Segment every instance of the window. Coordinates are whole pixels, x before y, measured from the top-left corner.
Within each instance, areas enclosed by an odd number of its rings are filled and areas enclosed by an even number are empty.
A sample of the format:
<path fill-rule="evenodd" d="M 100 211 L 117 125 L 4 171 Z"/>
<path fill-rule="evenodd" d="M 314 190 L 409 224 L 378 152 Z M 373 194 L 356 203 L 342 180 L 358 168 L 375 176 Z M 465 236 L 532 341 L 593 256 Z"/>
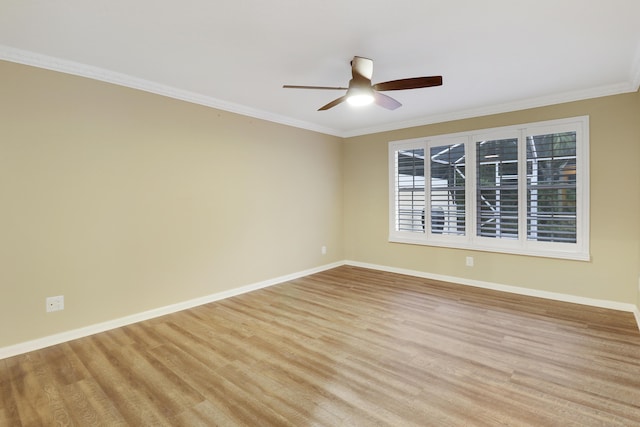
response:
<path fill-rule="evenodd" d="M 486 237 L 518 239 L 518 138 L 504 139 L 479 141 L 475 143 L 476 155 L 476 189 L 477 235 Z"/>
<path fill-rule="evenodd" d="M 431 245 L 583 260 L 589 260 L 588 209 L 588 116 L 404 141 L 397 141 L 389 143 L 390 175 L 390 242 Z"/>
<path fill-rule="evenodd" d="M 424 149 L 410 149 L 410 150 L 397 151 L 396 170 L 397 194 L 396 203 L 398 211 L 397 215 L 398 219 L 398 230 L 403 231 L 419 231 L 423 229 L 424 225 L 424 212 L 425 200 L 424 177 Z"/>
<path fill-rule="evenodd" d="M 564 132 L 544 135 L 527 136 L 527 238 L 532 240 L 575 243 L 577 236 L 576 186 L 576 132 Z"/>
<path fill-rule="evenodd" d="M 464 145 L 459 143 L 430 147 L 430 165 L 429 169 L 430 183 L 429 199 L 431 210 L 431 232 L 448 235 L 464 235 L 466 231 L 466 220 L 465 209 L 466 205 L 465 178 L 465 166 Z"/>

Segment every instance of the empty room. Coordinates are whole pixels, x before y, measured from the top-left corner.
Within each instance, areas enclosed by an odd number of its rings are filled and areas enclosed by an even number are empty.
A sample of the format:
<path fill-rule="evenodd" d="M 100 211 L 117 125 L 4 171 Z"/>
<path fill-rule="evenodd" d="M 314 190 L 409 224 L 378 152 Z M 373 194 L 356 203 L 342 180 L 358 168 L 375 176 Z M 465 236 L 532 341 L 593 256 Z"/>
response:
<path fill-rule="evenodd" d="M 640 426 L 640 3 L 634 0 L 587 1 L 350 1 L 123 2 L 8 0 L 0 3 L 0 426 L 495 426 Z"/>

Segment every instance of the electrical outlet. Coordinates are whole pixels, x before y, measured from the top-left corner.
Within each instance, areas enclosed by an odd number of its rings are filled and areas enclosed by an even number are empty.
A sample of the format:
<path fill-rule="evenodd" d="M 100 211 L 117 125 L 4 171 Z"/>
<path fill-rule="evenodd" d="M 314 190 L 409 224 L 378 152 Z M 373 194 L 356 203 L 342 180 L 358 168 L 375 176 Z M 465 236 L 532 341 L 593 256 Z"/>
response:
<path fill-rule="evenodd" d="M 474 258 L 471 256 L 467 256 L 466 259 L 466 266 L 469 267 L 473 267 L 474 265 Z"/>
<path fill-rule="evenodd" d="M 47 297 L 46 300 L 46 312 L 50 312 L 59 311 L 64 309 L 64 296 L 60 295 L 60 296 Z"/>
<path fill-rule="evenodd" d="M 322 255 L 326 255 L 327 251 L 327 247 L 326 246 L 322 246 L 321 249 L 321 253 Z"/>

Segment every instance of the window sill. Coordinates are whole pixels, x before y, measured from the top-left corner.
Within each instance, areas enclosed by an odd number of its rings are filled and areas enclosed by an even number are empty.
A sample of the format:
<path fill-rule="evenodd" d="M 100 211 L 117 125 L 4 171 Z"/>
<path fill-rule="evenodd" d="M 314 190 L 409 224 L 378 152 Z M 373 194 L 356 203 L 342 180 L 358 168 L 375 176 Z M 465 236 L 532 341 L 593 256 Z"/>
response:
<path fill-rule="evenodd" d="M 489 252 L 511 255 L 517 255 L 567 260 L 590 262 L 591 258 L 589 252 L 575 251 L 568 251 L 557 249 L 549 249 L 529 248 L 507 244 L 501 245 L 488 245 L 481 242 L 451 242 L 432 240 L 427 241 L 423 238 L 418 238 L 390 236 L 388 242 L 393 243 L 408 244 L 466 250 Z M 510 241 L 514 243 L 520 241 Z"/>

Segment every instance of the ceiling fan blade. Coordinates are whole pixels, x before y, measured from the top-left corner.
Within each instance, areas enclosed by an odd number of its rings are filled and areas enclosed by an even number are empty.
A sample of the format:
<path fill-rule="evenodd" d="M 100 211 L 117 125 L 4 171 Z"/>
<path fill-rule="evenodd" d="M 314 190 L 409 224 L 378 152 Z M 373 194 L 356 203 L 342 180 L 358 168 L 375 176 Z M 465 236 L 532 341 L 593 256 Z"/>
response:
<path fill-rule="evenodd" d="M 372 77 L 373 71 L 373 62 L 371 59 L 355 56 L 351 62 L 352 68 L 352 75 L 354 79 L 364 78 L 370 81 Z"/>
<path fill-rule="evenodd" d="M 347 95 L 345 95 L 341 97 L 334 100 L 318 109 L 318 111 L 322 111 L 327 110 L 343 102 L 347 99 Z"/>
<path fill-rule="evenodd" d="M 442 85 L 442 76 L 431 76 L 429 77 L 421 77 L 402 79 L 384 82 L 373 85 L 373 89 L 379 91 L 387 91 L 396 90 L 415 89 Z"/>
<path fill-rule="evenodd" d="M 316 86 L 310 86 L 290 85 L 283 85 L 283 88 L 302 89 L 310 89 L 331 90 L 346 90 L 349 88 L 345 87 L 336 87 Z"/>
<path fill-rule="evenodd" d="M 383 94 L 374 91 L 374 102 L 378 105 L 382 107 L 390 110 L 394 110 L 403 105 L 393 98 Z"/>

